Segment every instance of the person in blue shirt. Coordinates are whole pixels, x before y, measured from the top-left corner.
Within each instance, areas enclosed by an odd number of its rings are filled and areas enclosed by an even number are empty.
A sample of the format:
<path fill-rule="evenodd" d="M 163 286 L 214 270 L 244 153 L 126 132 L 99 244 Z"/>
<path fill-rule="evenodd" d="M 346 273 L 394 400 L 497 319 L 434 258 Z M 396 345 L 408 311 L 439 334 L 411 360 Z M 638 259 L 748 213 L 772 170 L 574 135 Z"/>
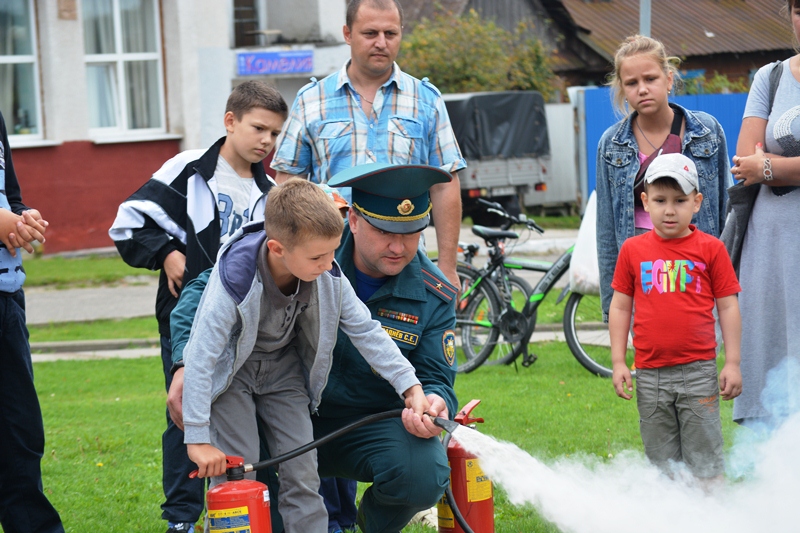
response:
<path fill-rule="evenodd" d="M 64 529 L 59 515 L 43 492 L 41 466 L 45 440 L 41 410 L 34 384 L 32 363 L 26 321 L 24 292 L 22 288 L 26 277 L 19 248 L 33 253 L 32 241 L 44 242 L 44 234 L 48 225 L 37 210 L 29 208 L 23 204 L 19 184 L 14 170 L 5 122 L 0 113 L 0 369 L 0 425 L 3 429 L 3 435 L 0 439 L 0 524 L 5 532 L 48 533 L 63 533 Z"/>
<path fill-rule="evenodd" d="M 372 163 L 419 164 L 438 167 L 452 176 L 452 181 L 433 185 L 430 192 L 436 229 L 440 267 L 451 283 L 459 284 L 456 272 L 457 244 L 461 219 L 461 190 L 457 172 L 467 166 L 455 137 L 440 91 L 425 78 L 420 80 L 401 71 L 395 60 L 399 52 L 402 38 L 403 10 L 399 0 L 349 0 L 342 35 L 351 49 L 351 57 L 343 67 L 320 81 L 314 80 L 299 91 L 277 145 L 271 167 L 277 172 L 276 181 L 280 183 L 292 176 L 308 177 L 314 183 L 324 183 L 340 172 L 354 166 Z M 349 190 L 342 193 L 349 200 Z"/>

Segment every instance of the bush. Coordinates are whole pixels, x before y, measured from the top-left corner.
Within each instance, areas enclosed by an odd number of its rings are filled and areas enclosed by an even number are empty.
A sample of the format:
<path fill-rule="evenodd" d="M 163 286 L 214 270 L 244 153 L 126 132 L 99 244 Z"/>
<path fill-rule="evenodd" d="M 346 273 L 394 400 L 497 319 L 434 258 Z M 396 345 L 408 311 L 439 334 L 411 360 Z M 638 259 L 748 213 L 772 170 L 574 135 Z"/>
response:
<path fill-rule="evenodd" d="M 686 80 L 683 80 L 683 93 L 688 95 L 707 94 L 716 94 L 747 93 L 749 90 L 749 86 L 745 81 L 739 80 L 732 81 L 725 75 L 721 75 L 715 71 L 714 76 L 709 80 L 703 75 Z"/>
<path fill-rule="evenodd" d="M 531 34 L 531 23 L 521 22 L 513 33 L 498 26 L 492 21 L 483 21 L 474 9 L 460 17 L 438 15 L 432 20 L 424 18 L 402 42 L 400 62 L 406 72 L 419 78 L 427 77 L 444 93 L 514 90 L 538 90 L 548 100 L 554 90 L 554 75 L 551 69 L 547 50 L 540 40 Z"/>

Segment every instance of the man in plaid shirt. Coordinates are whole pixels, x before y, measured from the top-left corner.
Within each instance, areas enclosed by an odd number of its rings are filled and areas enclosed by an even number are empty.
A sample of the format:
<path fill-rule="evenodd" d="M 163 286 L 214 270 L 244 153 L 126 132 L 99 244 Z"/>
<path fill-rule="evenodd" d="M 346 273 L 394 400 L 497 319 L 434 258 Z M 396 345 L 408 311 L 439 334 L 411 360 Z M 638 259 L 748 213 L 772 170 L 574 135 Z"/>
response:
<path fill-rule="evenodd" d="M 454 176 L 450 183 L 437 184 L 431 188 L 432 212 L 435 225 L 440 269 L 455 286 L 460 286 L 456 271 L 457 244 L 461 218 L 460 186 L 457 171 L 466 167 L 454 135 L 441 94 L 427 79 L 419 80 L 402 72 L 394 61 L 399 51 L 403 21 L 402 8 L 398 0 L 350 0 L 347 9 L 346 25 L 343 29 L 345 41 L 351 46 L 351 58 L 343 68 L 320 81 L 314 80 L 299 91 L 277 145 L 272 167 L 277 173 L 276 179 L 279 183 L 293 176 L 306 176 L 314 182 L 323 183 L 340 171 L 357 165 L 376 162 L 438 166 Z M 349 189 L 342 194 L 349 199 Z"/>

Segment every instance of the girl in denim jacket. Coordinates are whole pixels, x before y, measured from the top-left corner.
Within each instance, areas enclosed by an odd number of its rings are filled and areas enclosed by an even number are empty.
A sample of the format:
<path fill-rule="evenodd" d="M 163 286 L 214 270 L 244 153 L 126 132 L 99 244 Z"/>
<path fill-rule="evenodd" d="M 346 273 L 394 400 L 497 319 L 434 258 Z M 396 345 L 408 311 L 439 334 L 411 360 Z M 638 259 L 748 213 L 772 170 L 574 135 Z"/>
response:
<path fill-rule="evenodd" d="M 615 54 L 614 69 L 609 82 L 614 94 L 615 106 L 626 117 L 606 130 L 598 145 L 597 164 L 597 242 L 603 314 L 607 318 L 613 291 L 610 286 L 620 247 L 626 238 L 651 230 L 652 224 L 639 199 L 641 191 L 635 191 L 635 180 L 643 162 L 652 154 L 660 149 L 670 133 L 675 114 L 681 114 L 683 118 L 680 134 L 681 153 L 693 160 L 697 168 L 700 191 L 703 195 L 702 207 L 691 222 L 704 232 L 719 237 L 724 223 L 728 188 L 732 183 L 724 132 L 717 120 L 707 113 L 689 110 L 667 101 L 674 84 L 680 80 L 676 66 L 679 59 L 667 55 L 662 43 L 649 37 L 634 35 L 624 41 Z"/>

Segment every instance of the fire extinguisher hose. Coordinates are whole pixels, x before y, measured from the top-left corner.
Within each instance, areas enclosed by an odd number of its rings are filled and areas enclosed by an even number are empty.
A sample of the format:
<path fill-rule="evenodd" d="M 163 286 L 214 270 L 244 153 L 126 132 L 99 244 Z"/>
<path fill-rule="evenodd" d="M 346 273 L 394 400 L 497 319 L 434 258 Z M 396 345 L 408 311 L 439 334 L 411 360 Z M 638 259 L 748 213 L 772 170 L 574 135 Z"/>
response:
<path fill-rule="evenodd" d="M 461 513 L 456 503 L 450 483 L 448 484 L 445 490 L 445 494 L 447 502 L 451 509 L 456 520 L 465 533 L 474 533 Z M 443 445 L 446 451 L 447 450 L 449 442 L 452 436 L 452 432 L 446 432 L 443 441 Z"/>
<path fill-rule="evenodd" d="M 260 470 L 294 458 L 327 443 L 336 438 L 357 428 L 382 420 L 393 418 L 398 418 L 402 415 L 403 409 L 396 409 L 367 416 L 343 427 L 329 434 L 285 454 L 249 465 L 244 465 L 244 472 Z"/>
<path fill-rule="evenodd" d="M 371 415 L 358 420 L 316 440 L 285 454 L 256 463 L 244 465 L 244 472 L 257 471 L 297 457 L 333 440 L 357 428 L 382 420 L 393 418 L 398 418 L 402 415 L 403 409 L 396 409 Z M 460 512 L 453 496 L 449 483 L 445 491 L 448 503 L 452 510 L 455 518 L 465 533 L 474 533 Z M 446 451 L 451 436 L 452 425 L 442 426 L 443 419 L 436 418 L 433 422 L 446 429 L 443 445 Z"/>

